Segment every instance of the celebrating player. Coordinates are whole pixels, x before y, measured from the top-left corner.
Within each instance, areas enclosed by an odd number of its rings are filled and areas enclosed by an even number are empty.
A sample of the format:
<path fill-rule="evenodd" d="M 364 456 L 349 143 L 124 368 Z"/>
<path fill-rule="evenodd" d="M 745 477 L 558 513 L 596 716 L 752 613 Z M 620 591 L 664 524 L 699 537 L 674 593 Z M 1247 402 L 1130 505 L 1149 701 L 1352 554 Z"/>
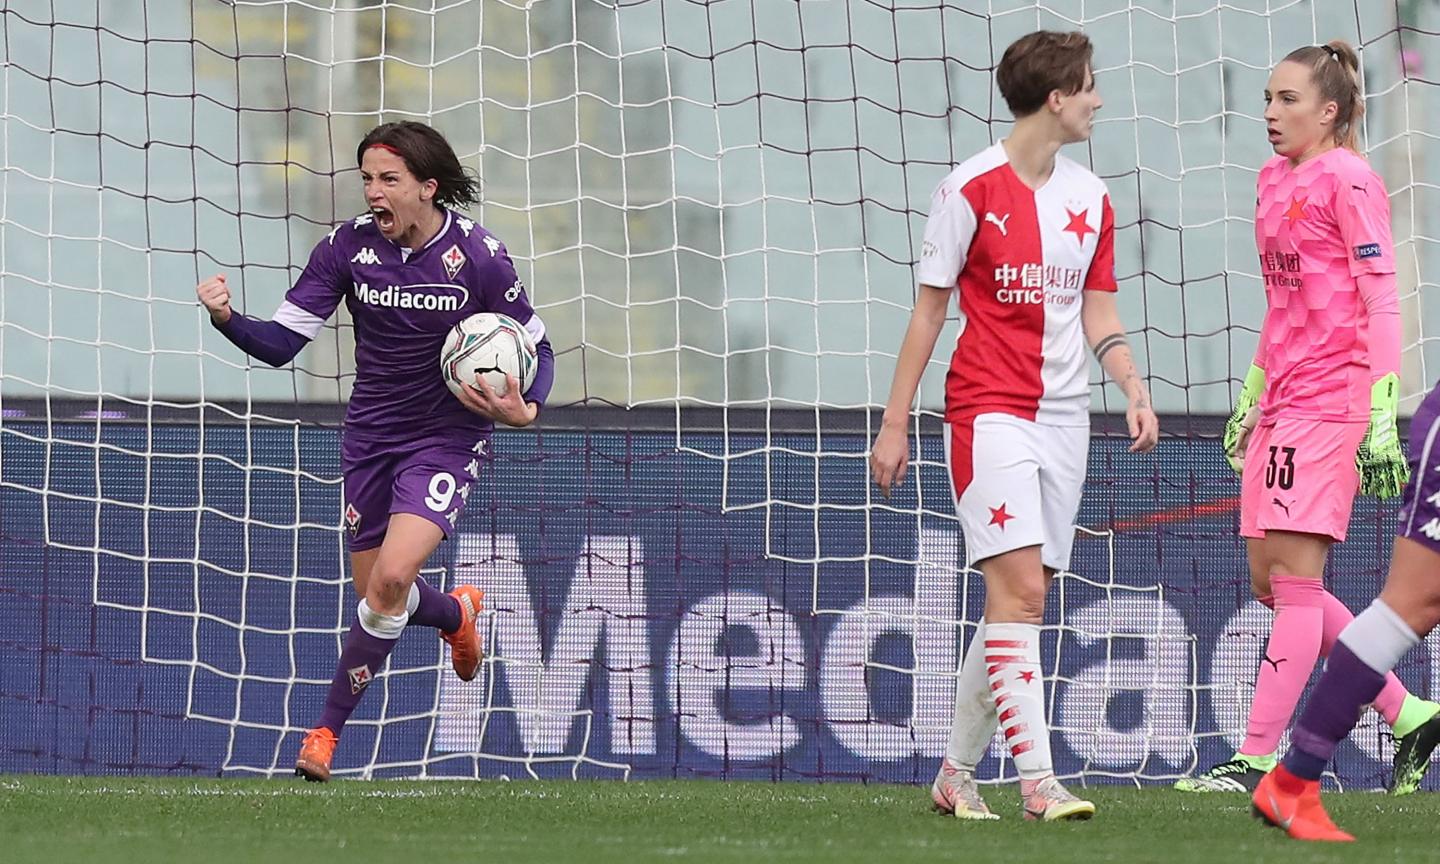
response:
<path fill-rule="evenodd" d="M 886 495 L 903 480 L 908 463 L 907 420 L 922 372 L 934 349 L 952 293 L 957 290 L 962 329 L 946 376 L 946 450 L 969 564 L 982 570 L 986 589 L 985 611 L 960 669 L 951 739 L 931 793 L 937 807 L 965 819 L 993 819 L 974 782 L 975 769 L 999 723 L 1020 778 L 1025 818 L 1051 820 L 1091 817 L 1095 805 L 1068 792 L 1053 774 L 1038 643 L 1046 593 L 1054 573 L 1068 566 L 1090 442 L 1087 344 L 1129 399 L 1126 415 L 1133 452 L 1155 447 L 1159 427 L 1146 388 L 1135 368 L 1116 306 L 1112 210 L 1104 182 L 1057 151 L 1064 145 L 1088 140 L 1100 101 L 1091 72 L 1092 45 L 1082 33 L 1035 32 L 1009 45 L 996 72 L 999 88 L 1016 120 L 1010 136 L 958 165 L 933 194 L 918 270 L 920 287 L 871 459 L 872 477 Z"/>
<path fill-rule="evenodd" d="M 356 374 L 346 416 L 342 449 L 345 509 L 354 583 L 360 598 L 357 619 L 348 632 L 319 723 L 304 738 L 295 771 L 310 780 L 327 781 L 339 733 L 408 623 L 436 628 L 450 645 L 453 669 L 464 681 L 474 679 L 483 655 L 476 624 L 483 593 L 467 585 L 445 594 L 418 578 L 419 569 L 454 525 L 486 460 L 494 421 L 521 427 L 533 421 L 553 382 L 553 356 L 542 321 L 534 312 L 503 243 L 452 207 L 478 203 L 478 188 L 442 135 L 423 123 L 405 122 L 377 126 L 362 139 L 356 151 L 368 212 L 336 227 L 314 247 L 308 264 L 270 322 L 232 312 L 226 277 L 222 273 L 198 285 L 197 294 L 215 326 L 244 352 L 277 367 L 292 360 L 344 299 L 354 319 Z M 456 399 L 445 386 L 439 364 L 440 348 L 451 325 L 480 311 L 503 312 L 523 324 L 536 341 L 539 364 L 532 386 L 523 396 L 513 376 L 503 397 L 479 379 Z"/>
<path fill-rule="evenodd" d="M 1373 703 L 1393 679 L 1392 669 L 1404 655 L 1440 623 L 1440 489 L 1440 453 L 1433 449 L 1440 429 L 1440 390 L 1439 386 L 1428 395 L 1412 419 L 1410 430 L 1410 464 L 1413 477 L 1405 492 L 1388 578 L 1379 598 L 1340 631 L 1321 678 L 1292 734 L 1292 746 L 1283 763 L 1260 781 L 1251 798 L 1257 813 L 1297 839 L 1346 841 L 1354 839 L 1331 822 L 1320 800 L 1320 776 L 1340 743 L 1349 735 L 1366 705 Z"/>
<path fill-rule="evenodd" d="M 1329 656 L 1339 634 L 1354 618 L 1346 606 L 1326 590 L 1321 580 L 1330 545 L 1344 539 L 1356 490 L 1388 498 L 1400 493 L 1407 471 L 1396 428 L 1400 327 L 1387 193 L 1381 180 L 1354 148 L 1364 106 L 1358 81 L 1358 57 L 1346 42 L 1296 49 L 1274 68 L 1265 91 L 1267 131 L 1276 155 L 1259 171 L 1255 234 L 1269 304 L 1256 355 L 1223 438 L 1227 457 L 1242 476 L 1241 534 L 1247 538 L 1253 592 L 1277 613 L 1258 675 L 1244 742 L 1233 758 L 1175 786 L 1186 791 L 1251 791 L 1275 764 L 1274 753 L 1318 657 Z M 1392 673 L 1374 703 L 1398 739 L 1391 792 L 1404 795 L 1418 787 L 1440 735 L 1440 706 L 1411 696 Z"/>

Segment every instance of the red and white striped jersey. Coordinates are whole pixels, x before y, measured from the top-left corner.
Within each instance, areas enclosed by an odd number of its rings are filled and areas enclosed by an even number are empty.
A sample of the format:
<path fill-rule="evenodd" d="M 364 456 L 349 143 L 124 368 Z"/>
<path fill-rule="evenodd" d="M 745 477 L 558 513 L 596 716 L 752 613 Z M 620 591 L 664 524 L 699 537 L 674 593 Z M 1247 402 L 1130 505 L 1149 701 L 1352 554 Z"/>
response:
<path fill-rule="evenodd" d="M 1004 149 L 998 142 L 957 166 L 937 187 L 925 231 L 918 277 L 921 284 L 942 288 L 958 285 L 961 330 L 946 378 L 946 421 L 955 422 L 983 413 L 998 412 L 1053 425 L 1087 425 L 1090 396 L 1086 345 L 1081 323 L 1082 290 L 1115 291 L 1112 209 L 1103 180 L 1074 161 L 1058 153 L 1051 178 L 1037 191 L 1026 186 L 1009 165 Z"/>

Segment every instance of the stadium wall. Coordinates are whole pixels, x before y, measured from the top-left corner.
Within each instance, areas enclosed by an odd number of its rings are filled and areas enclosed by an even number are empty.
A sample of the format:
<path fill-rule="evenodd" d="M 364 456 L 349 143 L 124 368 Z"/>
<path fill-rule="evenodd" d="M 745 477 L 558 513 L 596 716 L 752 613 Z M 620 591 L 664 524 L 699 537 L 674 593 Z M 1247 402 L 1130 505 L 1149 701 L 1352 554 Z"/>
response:
<path fill-rule="evenodd" d="M 889 506 L 867 506 L 864 414 L 831 432 L 749 431 L 716 421 L 648 429 L 619 410 L 531 432 L 498 432 L 495 458 L 428 578 L 478 583 L 486 590 L 493 661 L 471 685 L 454 680 L 431 632 L 408 632 L 345 734 L 336 767 L 363 776 L 628 776 L 929 782 L 946 741 L 955 666 L 984 601 L 978 574 L 965 572 L 937 435 L 924 435 L 924 459 Z M 287 774 L 300 732 L 318 713 L 355 597 L 342 579 L 338 431 L 333 423 L 229 423 L 212 408 L 206 421 L 26 420 L 15 410 L 0 432 L 0 772 Z M 1144 458 L 1124 453 L 1124 439 L 1096 434 L 1072 567 L 1053 590 L 1044 655 L 1059 771 L 1122 780 L 1166 778 L 1228 755 L 1238 740 L 1270 614 L 1251 601 L 1234 506 L 1239 489 L 1210 436 L 1192 428 Z M 1331 589 L 1358 610 L 1379 588 L 1394 511 L 1365 500 L 1332 563 Z M 1389 750 L 1371 716 L 1337 759 L 1342 783 L 1370 788 L 1385 781 Z M 1433 693 L 1438 648 L 1431 641 L 1399 670 L 1416 692 Z M 1010 776 L 994 745 L 981 775 Z"/>

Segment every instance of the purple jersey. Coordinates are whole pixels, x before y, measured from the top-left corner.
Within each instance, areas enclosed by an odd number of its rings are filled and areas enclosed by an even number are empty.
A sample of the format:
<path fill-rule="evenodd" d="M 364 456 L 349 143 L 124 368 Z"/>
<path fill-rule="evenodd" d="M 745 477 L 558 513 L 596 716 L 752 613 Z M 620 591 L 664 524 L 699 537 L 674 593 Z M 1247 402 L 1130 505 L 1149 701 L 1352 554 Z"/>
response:
<path fill-rule="evenodd" d="M 380 233 L 368 212 L 337 226 L 317 244 L 301 276 L 287 294 L 273 320 L 311 340 L 344 298 L 354 320 L 356 377 L 346 416 L 347 435 L 372 440 L 407 441 L 438 434 L 473 441 L 492 430 L 491 421 L 468 410 L 445 386 L 438 359 L 445 336 L 454 324 L 473 314 L 486 311 L 506 314 L 524 325 L 539 346 L 545 339 L 545 326 L 532 307 L 505 247 L 492 234 L 466 217 L 446 209 L 443 229 L 423 247 L 413 251 L 398 247 Z M 541 370 L 546 383 L 529 391 L 543 401 L 550 370 Z"/>
<path fill-rule="evenodd" d="M 1440 450 L 1435 446 L 1440 435 L 1440 385 L 1429 392 L 1412 417 L 1409 430 L 1409 458 L 1411 478 L 1405 489 L 1399 514 L 1397 532 L 1399 536 L 1411 539 L 1440 553 Z"/>

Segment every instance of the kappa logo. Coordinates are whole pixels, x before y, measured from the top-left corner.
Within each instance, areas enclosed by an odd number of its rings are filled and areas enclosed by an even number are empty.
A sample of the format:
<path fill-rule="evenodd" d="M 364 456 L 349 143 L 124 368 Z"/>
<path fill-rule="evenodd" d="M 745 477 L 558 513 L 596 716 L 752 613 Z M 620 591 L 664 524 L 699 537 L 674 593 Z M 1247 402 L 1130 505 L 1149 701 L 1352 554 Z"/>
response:
<path fill-rule="evenodd" d="M 465 217 L 458 217 L 456 223 L 461 229 L 465 236 L 468 237 L 472 231 L 475 223 L 471 220 Z"/>
<path fill-rule="evenodd" d="M 1440 518 L 1432 518 L 1418 530 L 1432 540 L 1440 541 Z"/>
<path fill-rule="evenodd" d="M 1011 214 L 1007 213 L 1002 218 L 997 216 L 992 212 L 987 211 L 985 215 L 985 222 L 993 224 L 998 228 L 1002 235 L 1008 237 L 1007 223 L 1009 218 L 1011 218 Z"/>
<path fill-rule="evenodd" d="M 353 221 L 354 227 L 359 228 L 371 224 L 374 218 L 372 213 L 365 213 L 356 217 Z"/>
<path fill-rule="evenodd" d="M 351 264 L 372 265 L 377 265 L 381 263 L 377 254 L 372 248 L 367 246 L 362 248 L 351 260 Z"/>
<path fill-rule="evenodd" d="M 454 279 L 456 275 L 466 262 L 466 258 L 458 245 L 453 245 L 442 255 L 441 259 L 444 265 L 449 278 Z"/>
<path fill-rule="evenodd" d="M 491 257 L 495 257 L 500 249 L 500 242 L 492 236 L 486 235 L 483 240 L 484 244 L 490 252 Z"/>
<path fill-rule="evenodd" d="M 352 694 L 358 694 L 362 691 L 370 684 L 373 679 L 373 673 L 368 665 L 361 665 L 347 670 L 352 690 Z"/>

